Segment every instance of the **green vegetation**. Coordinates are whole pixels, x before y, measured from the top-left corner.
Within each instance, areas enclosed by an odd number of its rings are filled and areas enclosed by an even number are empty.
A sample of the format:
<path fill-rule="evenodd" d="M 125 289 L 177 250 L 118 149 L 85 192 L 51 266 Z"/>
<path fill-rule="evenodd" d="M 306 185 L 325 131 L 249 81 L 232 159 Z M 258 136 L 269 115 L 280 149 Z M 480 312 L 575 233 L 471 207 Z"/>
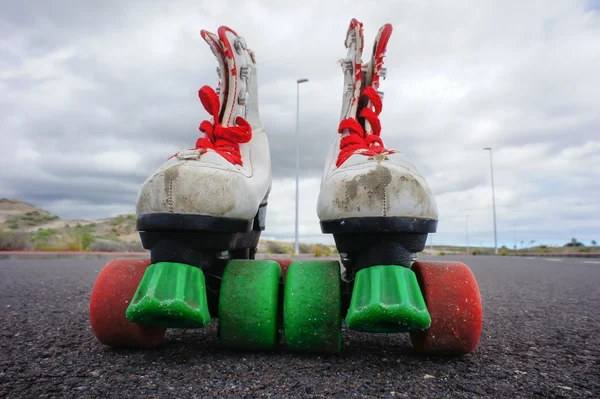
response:
<path fill-rule="evenodd" d="M 6 222 L 7 226 L 11 229 L 18 229 L 19 225 L 30 226 L 35 226 L 47 223 L 51 221 L 56 220 L 60 217 L 56 216 L 52 216 L 44 212 L 36 211 L 32 211 L 24 214 L 7 219 Z"/>
<path fill-rule="evenodd" d="M 330 246 L 325 245 L 321 244 L 314 244 L 316 245 L 312 245 L 312 249 L 311 253 L 315 255 L 315 257 L 319 257 L 326 256 L 324 257 L 336 256 L 338 255 L 337 251 Z"/>
<path fill-rule="evenodd" d="M 111 219 L 111 224 L 116 226 L 121 224 L 135 222 L 135 215 L 131 214 L 127 215 L 120 215 L 112 220 Z"/>
<path fill-rule="evenodd" d="M 90 224 L 82 225 L 78 223 L 74 229 L 73 229 L 76 233 L 80 234 L 87 233 L 91 234 L 95 232 L 95 230 L 96 224 L 94 223 Z"/>
<path fill-rule="evenodd" d="M 314 253 L 315 257 L 328 256 L 329 254 L 324 251 L 321 247 L 317 246 L 314 249 Z M 327 252 L 329 252 L 328 250 Z"/>
<path fill-rule="evenodd" d="M 265 253 L 268 254 L 286 254 L 293 255 L 294 251 L 292 246 L 286 243 L 275 241 L 265 241 L 266 246 Z"/>
<path fill-rule="evenodd" d="M 54 229 L 40 229 L 35 234 L 30 236 L 30 239 L 33 244 L 33 249 L 45 251 L 89 251 L 91 246 L 95 239 L 93 235 L 84 228 L 87 226 L 81 226 L 81 228 L 77 228 L 73 231 L 69 231 L 61 233 Z"/>
<path fill-rule="evenodd" d="M 129 242 L 131 234 L 136 232 L 136 216 L 132 214 L 121 215 L 116 218 L 94 222 L 78 221 L 68 221 L 64 223 L 53 223 L 52 228 L 44 228 L 50 222 L 59 220 L 59 216 L 54 216 L 42 209 L 35 209 L 31 204 L 24 204 L 28 206 L 19 214 L 9 214 L 4 223 L 0 223 L 0 250 L 29 250 L 60 251 L 90 251 L 94 250 L 105 251 L 143 251 L 139 241 Z M 17 204 L 22 203 L 19 201 L 4 200 Z"/>
<path fill-rule="evenodd" d="M 57 231 L 53 229 L 41 229 L 36 232 L 36 233 L 33 239 L 39 241 L 47 240 L 57 234 Z"/>
<path fill-rule="evenodd" d="M 267 254 L 279 254 L 294 255 L 294 244 L 290 242 L 284 242 L 268 240 L 261 240 L 259 247 L 259 252 Z M 317 257 L 326 257 L 337 256 L 338 253 L 334 246 L 322 244 L 313 244 L 299 243 L 299 252 L 302 254 L 311 254 Z"/>
<path fill-rule="evenodd" d="M 52 223 L 51 227 L 47 224 L 60 218 L 44 210 L 38 209 L 26 203 L 27 207 L 8 208 L 7 219 L 0 226 L 0 250 L 27 250 L 31 249 L 53 251 L 143 251 L 136 233 L 136 216 L 132 214 L 120 215 L 114 218 L 103 219 L 96 222 L 70 221 Z M 502 246 L 497 253 L 501 256 L 530 256 L 551 254 L 574 253 L 600 253 L 597 240 L 586 241 L 587 245 L 573 238 L 564 245 L 545 245 L 532 240 L 522 240 L 518 249 Z M 269 240 L 260 240 L 258 252 L 264 254 L 294 255 L 294 243 Z M 339 255 L 334 245 L 300 243 L 299 249 L 301 254 L 317 257 L 335 257 Z M 440 255 L 463 255 L 468 252 L 465 246 L 439 246 L 425 248 L 425 254 Z M 469 251 L 471 255 L 493 255 L 493 248 L 480 246 L 472 247 Z M 16 204 L 20 201 L 10 201 Z"/>
<path fill-rule="evenodd" d="M 94 240 L 94 238 L 91 234 L 87 232 L 83 232 L 80 236 L 82 246 L 84 251 L 90 251 L 90 247 Z"/>
<path fill-rule="evenodd" d="M 600 252 L 600 248 L 596 246 L 586 246 L 575 238 L 574 237 L 571 241 L 562 246 L 552 246 L 544 244 L 540 244 L 536 246 L 525 247 L 518 249 L 513 249 L 503 246 L 499 248 L 498 255 L 503 256 L 528 256 L 554 254 L 590 253 L 595 253 Z M 478 248 L 472 250 L 471 255 L 493 255 L 493 248 Z M 536 241 L 533 240 L 528 242 L 533 245 Z M 591 243 L 595 242 L 593 239 Z"/>
<path fill-rule="evenodd" d="M 474 248 L 472 249 L 471 250 L 471 255 L 493 255 L 493 248 Z"/>

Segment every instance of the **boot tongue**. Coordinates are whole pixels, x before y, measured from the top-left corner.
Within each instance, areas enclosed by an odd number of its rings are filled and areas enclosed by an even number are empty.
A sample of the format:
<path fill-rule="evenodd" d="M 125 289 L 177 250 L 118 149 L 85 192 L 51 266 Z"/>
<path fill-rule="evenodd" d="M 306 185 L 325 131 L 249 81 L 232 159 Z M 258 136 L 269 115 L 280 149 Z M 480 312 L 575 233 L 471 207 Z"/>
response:
<path fill-rule="evenodd" d="M 381 27 L 374 42 L 372 56 L 370 62 L 363 69 L 364 74 L 363 79 L 363 90 L 368 86 L 372 86 L 380 95 L 383 99 L 383 93 L 379 92 L 380 82 L 382 76 L 385 80 L 385 74 L 383 68 L 383 64 L 388 42 L 391 36 L 393 29 L 391 24 L 386 24 Z M 360 118 L 366 134 L 371 134 L 372 130 L 370 123 L 362 118 Z M 372 104 L 366 98 L 360 101 L 358 112 L 360 114 L 361 109 L 365 107 L 372 107 Z"/>
<path fill-rule="evenodd" d="M 371 58 L 372 72 L 371 84 L 377 91 L 379 88 L 381 77 L 386 78 L 382 74 L 383 64 L 388 42 L 391 36 L 393 30 L 392 25 L 386 24 L 380 28 L 380 29 L 374 43 L 372 59 Z"/>
<path fill-rule="evenodd" d="M 219 83 L 217 89 L 221 106 L 221 111 L 218 122 L 222 123 L 223 105 L 226 101 L 228 96 L 228 82 L 227 75 L 228 67 L 225 59 L 224 50 L 218 36 L 203 29 L 201 33 L 202 38 L 207 42 L 218 63 L 218 67 Z"/>
<path fill-rule="evenodd" d="M 352 19 L 348 29 L 345 41 L 345 45 L 348 50 L 348 53 L 342 65 L 347 64 L 344 68 L 345 73 L 352 71 L 353 75 L 350 79 L 349 75 L 345 75 L 345 88 L 346 94 L 350 90 L 349 97 L 345 97 L 342 113 L 342 120 L 349 117 L 354 118 L 357 116 L 358 102 L 360 97 L 362 81 L 362 55 L 364 39 L 363 32 L 363 24 L 356 19 Z"/>
<path fill-rule="evenodd" d="M 234 107 L 236 106 L 239 78 L 239 72 L 234 54 L 235 49 L 233 43 L 238 36 L 236 32 L 225 26 L 221 26 L 218 30 L 218 35 L 223 51 L 224 62 L 226 63 L 227 91 L 227 95 L 226 102 L 222 103 L 221 118 L 221 122 L 223 126 L 231 126 L 235 125 Z"/>
<path fill-rule="evenodd" d="M 356 50 L 354 54 L 354 62 L 360 64 L 362 61 L 362 55 L 364 43 L 363 24 L 357 20 L 353 18 L 348 29 L 345 44 L 348 49 L 354 41 L 356 44 Z"/>

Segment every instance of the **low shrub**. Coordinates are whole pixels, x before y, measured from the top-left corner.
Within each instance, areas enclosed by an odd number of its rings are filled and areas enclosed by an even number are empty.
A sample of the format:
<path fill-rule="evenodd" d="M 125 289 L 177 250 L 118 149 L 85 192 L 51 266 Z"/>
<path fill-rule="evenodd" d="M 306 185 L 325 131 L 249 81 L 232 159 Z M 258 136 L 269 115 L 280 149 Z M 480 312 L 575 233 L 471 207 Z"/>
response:
<path fill-rule="evenodd" d="M 61 234 L 52 229 L 40 229 L 33 238 L 33 246 L 35 250 L 48 251 L 90 251 L 91 246 L 95 239 L 91 234 L 85 231 L 80 231 L 76 230 Z"/>
<path fill-rule="evenodd" d="M 83 250 L 88 251 L 90 251 L 90 247 L 94 240 L 94 238 L 91 234 L 87 232 L 84 232 L 80 234 L 81 244 L 83 248 Z"/>
<path fill-rule="evenodd" d="M 299 243 L 299 253 L 313 253 L 313 247 L 311 244 L 307 244 Z"/>
<path fill-rule="evenodd" d="M 47 240 L 56 235 L 57 234 L 57 230 L 53 229 L 41 229 L 36 232 L 36 233 L 34 237 L 34 240 Z"/>
<path fill-rule="evenodd" d="M 32 245 L 30 241 L 27 236 L 23 233 L 15 232 L 0 230 L 0 251 L 6 251 L 27 250 L 31 249 Z"/>
<path fill-rule="evenodd" d="M 83 251 L 83 246 L 80 237 L 76 235 L 72 234 L 68 234 L 49 240 L 39 240 L 34 242 L 34 249 L 42 251 Z"/>
<path fill-rule="evenodd" d="M 332 256 L 332 252 L 330 247 L 322 244 L 314 244 L 311 252 L 316 256 L 314 257 L 320 257 L 324 256 L 327 257 Z"/>
<path fill-rule="evenodd" d="M 293 247 L 276 241 L 265 241 L 266 247 L 265 253 L 270 254 L 288 254 L 292 255 L 293 253 Z"/>

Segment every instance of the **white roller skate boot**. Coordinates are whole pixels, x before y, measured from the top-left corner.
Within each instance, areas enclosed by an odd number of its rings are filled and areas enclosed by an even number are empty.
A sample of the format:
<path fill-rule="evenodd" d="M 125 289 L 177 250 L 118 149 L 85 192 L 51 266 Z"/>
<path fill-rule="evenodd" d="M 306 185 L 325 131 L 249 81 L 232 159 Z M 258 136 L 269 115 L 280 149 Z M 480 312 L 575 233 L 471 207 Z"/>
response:
<path fill-rule="evenodd" d="M 386 148 L 382 140 L 379 116 L 382 110 L 382 94 L 378 91 L 381 79 L 386 77 L 383 62 L 388 41 L 392 32 L 392 25 L 383 25 L 376 38 L 371 59 L 367 66 L 362 63 L 363 38 L 362 24 L 353 18 L 346 36 L 347 57 L 341 62 L 345 77 L 341 121 L 326 162 L 317 207 L 323 233 L 333 234 L 345 268 L 345 279 L 353 293 L 346 320 L 348 327 L 359 330 L 377 332 L 396 332 L 428 328 L 430 319 L 414 274 L 410 269 L 413 254 L 423 251 L 428 233 L 435 232 L 437 227 L 437 207 L 430 188 L 409 159 L 399 151 Z"/>
<path fill-rule="evenodd" d="M 136 205 L 137 225 L 144 248 L 150 249 L 152 262 L 127 313 L 127 317 L 132 321 L 154 326 L 179 327 L 197 327 L 207 324 L 210 320 L 206 299 L 204 275 L 220 278 L 228 259 L 253 259 L 261 232 L 265 225 L 267 199 L 271 185 L 271 169 L 268 139 L 259 116 L 255 55 L 247 46 L 245 40 L 230 28 L 220 27 L 217 34 L 201 31 L 202 38 L 208 43 L 218 62 L 219 84 L 216 91 L 208 85 L 199 89 L 199 98 L 211 118 L 202 122 L 199 128 L 204 134 L 191 149 L 183 150 L 174 155 L 143 183 Z"/>

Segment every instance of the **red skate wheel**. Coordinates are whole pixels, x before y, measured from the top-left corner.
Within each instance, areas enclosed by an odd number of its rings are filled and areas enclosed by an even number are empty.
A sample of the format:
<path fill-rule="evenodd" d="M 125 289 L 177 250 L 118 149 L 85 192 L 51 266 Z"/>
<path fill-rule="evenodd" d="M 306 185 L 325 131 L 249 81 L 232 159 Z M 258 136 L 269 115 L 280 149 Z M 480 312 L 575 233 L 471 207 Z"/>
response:
<path fill-rule="evenodd" d="M 92 330 L 99 341 L 106 345 L 117 347 L 128 347 L 151 348 L 160 344 L 163 340 L 166 328 L 146 327 L 130 322 L 125 315 L 127 309 L 150 262 L 149 259 L 118 258 L 111 261 L 100 272 L 93 289 L 90 302 L 90 315 Z"/>
<path fill-rule="evenodd" d="M 277 259 L 268 259 L 274 261 L 278 263 L 279 264 L 282 271 L 283 280 L 285 281 L 286 274 L 289 267 L 294 260 L 295 259 L 289 258 L 279 258 Z"/>
<path fill-rule="evenodd" d="M 455 354 L 464 354 L 472 352 L 477 346 L 482 330 L 482 306 L 478 286 L 474 276 L 467 266 L 459 262 L 415 262 L 411 268 L 415 273 L 425 301 L 432 320 L 431 326 L 427 330 L 410 332 L 410 337 L 415 350 L 422 353 Z"/>

